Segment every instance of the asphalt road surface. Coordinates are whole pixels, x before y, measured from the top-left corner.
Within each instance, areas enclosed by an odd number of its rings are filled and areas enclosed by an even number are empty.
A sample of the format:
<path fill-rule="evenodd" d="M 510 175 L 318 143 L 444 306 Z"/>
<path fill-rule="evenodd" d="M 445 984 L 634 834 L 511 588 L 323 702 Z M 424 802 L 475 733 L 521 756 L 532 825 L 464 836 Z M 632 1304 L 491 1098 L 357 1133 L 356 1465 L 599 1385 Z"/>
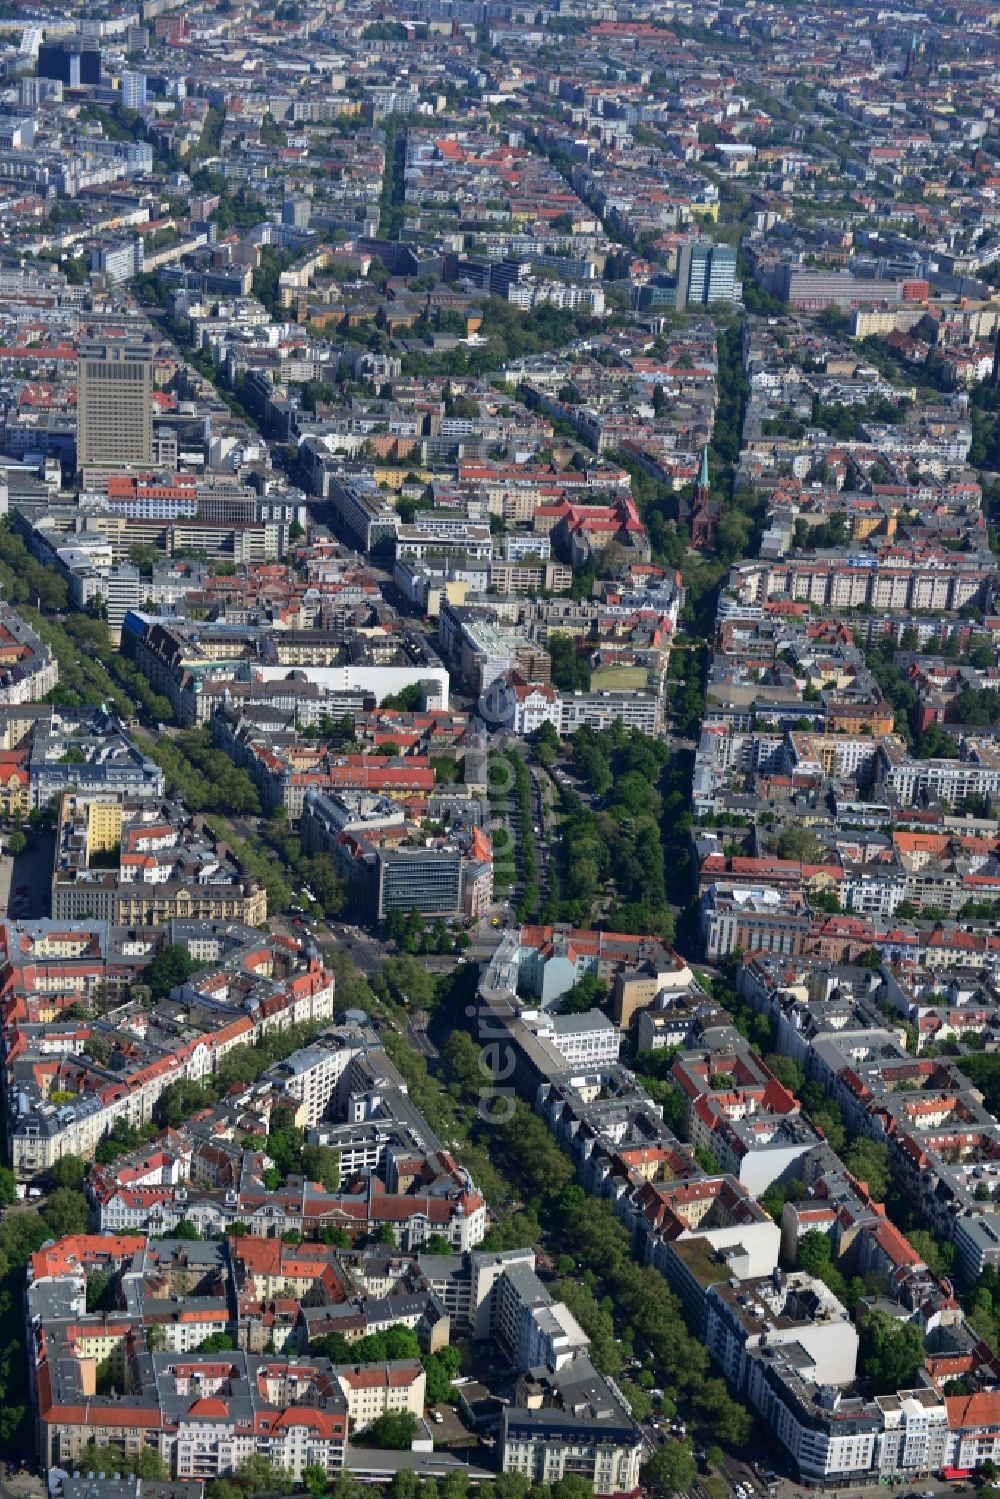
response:
<path fill-rule="evenodd" d="M 435 1060 L 440 1054 L 437 1048 L 427 1034 L 426 1030 L 415 1026 L 411 1021 L 407 1021 L 406 1036 L 412 1047 L 427 1060 Z"/>

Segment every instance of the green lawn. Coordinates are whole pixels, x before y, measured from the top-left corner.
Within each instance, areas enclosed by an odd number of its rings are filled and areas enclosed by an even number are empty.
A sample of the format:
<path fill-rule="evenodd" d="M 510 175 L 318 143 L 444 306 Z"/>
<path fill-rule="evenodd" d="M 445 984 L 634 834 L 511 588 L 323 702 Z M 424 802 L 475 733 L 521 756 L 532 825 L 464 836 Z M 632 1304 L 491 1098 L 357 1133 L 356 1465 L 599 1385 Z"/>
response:
<path fill-rule="evenodd" d="M 591 679 L 591 690 L 643 690 L 647 684 L 647 672 L 643 667 L 609 666 L 600 669 L 593 673 Z"/>

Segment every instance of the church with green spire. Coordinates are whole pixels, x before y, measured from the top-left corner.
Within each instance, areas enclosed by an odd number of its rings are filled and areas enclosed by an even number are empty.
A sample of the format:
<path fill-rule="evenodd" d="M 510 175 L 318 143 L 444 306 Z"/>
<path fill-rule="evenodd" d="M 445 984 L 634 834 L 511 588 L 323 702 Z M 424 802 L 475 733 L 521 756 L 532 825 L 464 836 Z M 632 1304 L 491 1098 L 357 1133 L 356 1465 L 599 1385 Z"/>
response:
<path fill-rule="evenodd" d="M 715 535 L 718 522 L 718 506 L 711 494 L 707 444 L 702 450 L 699 473 L 691 508 L 691 544 L 696 550 L 709 551 L 714 549 Z"/>

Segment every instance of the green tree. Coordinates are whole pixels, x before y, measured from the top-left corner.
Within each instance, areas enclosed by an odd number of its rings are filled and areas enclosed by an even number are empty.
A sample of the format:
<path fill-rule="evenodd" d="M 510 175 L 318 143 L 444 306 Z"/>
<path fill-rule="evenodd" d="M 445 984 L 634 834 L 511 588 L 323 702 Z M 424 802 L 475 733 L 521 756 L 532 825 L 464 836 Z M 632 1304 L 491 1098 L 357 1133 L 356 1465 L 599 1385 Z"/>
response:
<path fill-rule="evenodd" d="M 549 635 L 547 644 L 551 662 L 551 683 L 562 692 L 589 691 L 591 682 L 591 670 L 587 654 L 582 651 L 575 638 L 564 633 L 554 632 Z"/>
<path fill-rule="evenodd" d="M 233 1349 L 235 1345 L 231 1337 L 225 1333 L 218 1332 L 209 1335 L 198 1345 L 198 1351 L 208 1353 L 229 1351 Z"/>
<path fill-rule="evenodd" d="M 155 956 L 145 970 L 144 978 L 152 993 L 154 999 L 166 997 L 172 989 L 186 982 L 201 966 L 191 958 L 186 947 L 174 943 L 165 947 Z"/>
<path fill-rule="evenodd" d="M 0 1167 L 0 1205 L 8 1206 L 17 1201 L 17 1184 L 14 1172 L 9 1167 Z"/>
<path fill-rule="evenodd" d="M 775 851 L 780 858 L 799 861 L 805 863 L 817 863 L 821 861 L 823 852 L 821 843 L 815 833 L 801 826 L 792 826 L 781 832 L 775 842 Z"/>
<path fill-rule="evenodd" d="M 797 1097 L 805 1082 L 805 1074 L 801 1064 L 794 1059 L 778 1053 L 768 1052 L 764 1059 L 766 1065 L 779 1082 Z"/>
<path fill-rule="evenodd" d="M 98 1032 L 93 1032 L 84 1044 L 84 1053 L 99 1066 L 107 1066 L 113 1054 L 113 1044 L 109 1038 Z"/>
<path fill-rule="evenodd" d="M 148 1137 L 144 1132 L 131 1125 L 125 1118 L 119 1118 L 114 1124 L 108 1136 L 100 1142 L 95 1153 L 95 1159 L 101 1164 L 108 1164 L 145 1142 Z"/>
<path fill-rule="evenodd" d="M 93 1443 L 84 1448 L 77 1463 L 78 1470 L 84 1473 L 111 1473 L 130 1474 L 152 1482 L 164 1482 L 169 1476 L 165 1463 L 157 1451 L 150 1447 L 144 1447 L 136 1454 L 123 1453 L 119 1448 Z"/>
<path fill-rule="evenodd" d="M 434 1354 L 424 1356 L 422 1360 L 424 1366 L 426 1379 L 426 1404 L 433 1405 L 444 1403 L 453 1397 L 454 1389 L 452 1382 L 459 1369 L 459 1355 L 455 1348 L 447 1347 Z"/>
<path fill-rule="evenodd" d="M 357 1344 L 349 1344 L 346 1338 L 340 1333 L 324 1334 L 310 1341 L 309 1346 L 310 1357 L 325 1357 L 334 1363 L 361 1362 L 357 1355 Z"/>
<path fill-rule="evenodd" d="M 451 784 L 459 781 L 461 772 L 458 763 L 452 757 L 445 755 L 437 755 L 430 758 L 431 767 L 434 771 L 436 784 Z"/>
<path fill-rule="evenodd" d="M 567 1279 L 555 1283 L 554 1292 L 569 1308 L 590 1339 L 590 1355 L 599 1372 L 616 1377 L 622 1372 L 622 1349 L 617 1337 L 615 1320 L 609 1306 L 598 1299 L 590 1285 L 576 1279 Z M 561 1200 L 565 1201 L 567 1195 L 565 1192 Z"/>
<path fill-rule="evenodd" d="M 81 1192 L 87 1172 L 87 1164 L 77 1156 L 68 1155 L 54 1161 L 48 1169 L 48 1177 L 54 1187 L 70 1187 L 77 1192 Z"/>
<path fill-rule="evenodd" d="M 331 1246 L 343 1249 L 350 1248 L 350 1238 L 346 1230 L 340 1227 L 327 1226 L 322 1229 L 320 1236 L 322 1242 Z"/>
<path fill-rule="evenodd" d="M 201 1109 L 209 1107 L 216 1102 L 216 1093 L 210 1084 L 183 1079 L 165 1089 L 157 1105 L 157 1112 L 163 1125 L 169 1127 L 177 1127 Z"/>
<path fill-rule="evenodd" d="M 361 1499 L 365 1492 L 365 1487 L 347 1470 L 342 1469 L 337 1474 L 331 1484 L 329 1491 L 332 1499 Z"/>
<path fill-rule="evenodd" d="M 888 1144 L 858 1137 L 854 1139 L 843 1153 L 843 1162 L 858 1180 L 866 1183 L 873 1200 L 883 1203 L 890 1183 Z"/>
<path fill-rule="evenodd" d="M 543 1122 L 518 1099 L 510 1119 L 500 1128 L 498 1141 L 500 1158 L 511 1169 L 529 1194 L 543 1200 L 557 1197 L 573 1179 L 573 1169 L 568 1159 L 553 1139 Z"/>
<path fill-rule="evenodd" d="M 592 1483 L 585 1479 L 579 1474 L 569 1473 L 555 1483 L 552 1487 L 552 1499 L 593 1499 L 594 1488 Z"/>
<path fill-rule="evenodd" d="M 459 1094 L 474 1097 L 487 1081 L 480 1066 L 480 1049 L 465 1030 L 452 1029 L 442 1049 L 442 1059 L 447 1072 Z"/>
<path fill-rule="evenodd" d="M 419 1009 L 428 1010 L 433 1009 L 436 997 L 434 978 L 425 966 L 409 953 L 404 953 L 388 958 L 383 966 L 383 974 L 392 992 L 401 999 L 405 996 L 408 1003 Z"/>
<path fill-rule="evenodd" d="M 530 1481 L 526 1476 L 519 1473 L 512 1472 L 499 1474 L 494 1485 L 496 1499 L 526 1499 L 531 1487 Z"/>
<path fill-rule="evenodd" d="M 606 982 L 598 978 L 593 974 L 584 974 L 561 998 L 559 1002 L 560 1013 L 568 1014 L 577 1013 L 584 1013 L 592 1009 L 599 1008 L 606 1004 L 608 997 L 608 987 Z"/>
<path fill-rule="evenodd" d="M 685 1443 L 669 1438 L 644 1466 L 642 1472 L 644 1483 L 668 1493 L 685 1493 L 691 1489 L 697 1476 L 697 1465 L 690 1449 Z"/>
<path fill-rule="evenodd" d="M 108 1304 L 112 1282 L 112 1277 L 105 1272 L 95 1268 L 87 1274 L 86 1283 L 86 1310 L 91 1313 L 105 1308 Z"/>
<path fill-rule="evenodd" d="M 796 1261 L 798 1268 L 813 1275 L 817 1275 L 832 1263 L 832 1249 L 829 1237 L 819 1230 L 809 1230 L 798 1241 Z"/>
<path fill-rule="evenodd" d="M 875 1308 L 864 1316 L 859 1325 L 859 1368 L 876 1393 L 889 1393 L 914 1387 L 918 1373 L 924 1362 L 924 1337 L 916 1324 L 902 1320 L 884 1311 Z"/>
<path fill-rule="evenodd" d="M 416 1416 L 411 1411 L 401 1410 L 386 1412 L 374 1421 L 367 1432 L 368 1441 L 376 1448 L 395 1450 L 409 1450 L 417 1430 Z"/>
<path fill-rule="evenodd" d="M 79 1192 L 62 1186 L 52 1193 L 40 1210 L 40 1215 L 55 1238 L 86 1233 L 89 1223 L 89 1208 L 86 1198 Z"/>
<path fill-rule="evenodd" d="M 341 1161 L 339 1151 L 330 1147 L 305 1145 L 301 1151 L 301 1161 L 302 1171 L 310 1180 L 320 1183 L 328 1192 L 335 1193 L 339 1191 L 341 1182 Z"/>
<path fill-rule="evenodd" d="M 804 1084 L 799 1096 L 803 1108 L 813 1123 L 823 1134 L 832 1149 L 839 1152 L 845 1144 L 847 1135 L 843 1113 L 835 1099 L 827 1095 L 822 1086 L 814 1082 Z"/>
<path fill-rule="evenodd" d="M 238 1469 L 235 1476 L 242 1489 L 248 1494 L 272 1493 L 287 1494 L 295 1487 L 294 1479 L 287 1470 L 277 1467 L 266 1457 L 260 1454 L 254 1454 Z"/>
<path fill-rule="evenodd" d="M 284 1106 L 273 1110 L 270 1118 L 267 1151 L 281 1175 L 285 1177 L 301 1170 L 304 1139 L 303 1131 L 295 1125 L 293 1112 Z"/>
<path fill-rule="evenodd" d="M 952 1243 L 937 1238 L 934 1233 L 926 1229 L 915 1229 L 907 1231 L 907 1237 L 911 1245 L 934 1275 L 953 1277 L 955 1266 L 955 1249 Z"/>
<path fill-rule="evenodd" d="M 714 1432 L 721 1442 L 732 1449 L 738 1451 L 745 1448 L 750 1440 L 753 1428 L 753 1422 L 749 1410 L 726 1394 L 712 1414 L 712 1424 Z"/>
<path fill-rule="evenodd" d="M 551 766 L 559 752 L 560 742 L 558 733 L 551 721 L 545 720 L 535 735 L 533 743 L 535 756 L 539 763 L 545 767 Z"/>
<path fill-rule="evenodd" d="M 328 1483 L 328 1475 L 325 1468 L 317 1464 L 308 1464 L 303 1471 L 303 1483 L 306 1490 L 315 1499 L 320 1499 L 325 1494 Z"/>

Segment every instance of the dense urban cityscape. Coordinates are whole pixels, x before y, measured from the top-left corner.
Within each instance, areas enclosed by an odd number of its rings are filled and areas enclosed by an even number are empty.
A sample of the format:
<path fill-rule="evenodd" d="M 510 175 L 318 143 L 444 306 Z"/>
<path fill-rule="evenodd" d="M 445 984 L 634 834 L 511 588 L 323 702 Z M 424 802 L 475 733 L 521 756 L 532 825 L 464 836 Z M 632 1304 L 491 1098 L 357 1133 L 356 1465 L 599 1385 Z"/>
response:
<path fill-rule="evenodd" d="M 0 1 L 0 1499 L 357 1499 L 371 1485 L 398 1499 L 790 1499 L 883 1486 L 900 1499 L 1000 1498 L 1000 7 L 992 0 L 919 7 L 791 0 L 174 0 Z"/>

